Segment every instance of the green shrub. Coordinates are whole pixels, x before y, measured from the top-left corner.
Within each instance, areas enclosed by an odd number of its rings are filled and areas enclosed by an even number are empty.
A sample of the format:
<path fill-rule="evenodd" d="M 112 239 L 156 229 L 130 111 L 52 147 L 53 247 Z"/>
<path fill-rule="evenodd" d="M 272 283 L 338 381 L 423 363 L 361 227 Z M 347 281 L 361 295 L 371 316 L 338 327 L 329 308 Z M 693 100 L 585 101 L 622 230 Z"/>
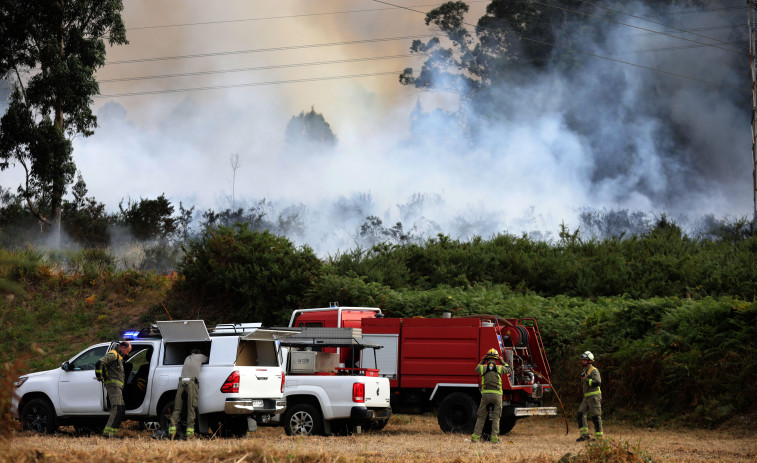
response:
<path fill-rule="evenodd" d="M 177 284 L 177 289 L 198 298 L 201 303 L 240 321 L 259 321 L 269 325 L 287 323 L 287 310 L 299 307 L 307 291 L 316 281 L 321 269 L 321 262 L 309 247 L 296 248 L 288 239 L 276 236 L 266 231 L 260 232 L 250 231 L 246 224 L 239 224 L 231 228 L 223 227 L 206 229 L 199 239 L 189 241 L 178 265 L 179 274 L 183 277 Z"/>

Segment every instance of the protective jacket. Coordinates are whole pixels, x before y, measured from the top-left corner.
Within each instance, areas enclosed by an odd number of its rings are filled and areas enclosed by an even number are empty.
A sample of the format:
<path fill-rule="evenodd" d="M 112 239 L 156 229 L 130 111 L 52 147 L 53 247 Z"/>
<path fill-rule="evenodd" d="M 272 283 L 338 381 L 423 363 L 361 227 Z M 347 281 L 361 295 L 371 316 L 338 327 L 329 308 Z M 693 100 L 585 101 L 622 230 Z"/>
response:
<path fill-rule="evenodd" d="M 600 386 L 601 382 L 600 371 L 590 364 L 586 370 L 584 370 L 585 375 L 582 376 L 582 385 L 584 397 L 588 397 L 596 395 L 601 394 Z"/>
<path fill-rule="evenodd" d="M 480 376 L 480 385 L 482 394 L 491 393 L 502 395 L 503 392 L 502 387 L 502 375 L 510 374 L 512 370 L 506 362 L 503 366 L 495 365 L 493 369 L 488 369 L 487 365 L 481 364 L 477 365 L 475 370 Z"/>
<path fill-rule="evenodd" d="M 113 384 L 123 388 L 125 379 L 125 374 L 123 362 L 123 357 L 115 350 L 110 350 L 106 355 L 96 362 L 95 369 L 95 374 L 98 379 L 102 379 L 105 385 Z"/>

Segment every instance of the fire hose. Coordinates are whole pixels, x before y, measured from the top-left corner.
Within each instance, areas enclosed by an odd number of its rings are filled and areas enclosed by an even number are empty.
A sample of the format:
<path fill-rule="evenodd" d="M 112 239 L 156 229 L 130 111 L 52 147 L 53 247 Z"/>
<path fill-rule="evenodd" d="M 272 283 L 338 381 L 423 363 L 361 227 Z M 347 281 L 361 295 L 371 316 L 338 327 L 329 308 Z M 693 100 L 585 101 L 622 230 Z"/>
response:
<path fill-rule="evenodd" d="M 566 426 L 566 435 L 569 434 L 569 425 L 566 412 L 563 405 L 561 400 L 554 387 L 551 383 L 550 380 L 538 372 L 539 371 L 532 370 L 533 373 L 537 375 L 541 378 L 545 380 L 549 384 L 557 399 L 563 412 L 564 417 Z"/>

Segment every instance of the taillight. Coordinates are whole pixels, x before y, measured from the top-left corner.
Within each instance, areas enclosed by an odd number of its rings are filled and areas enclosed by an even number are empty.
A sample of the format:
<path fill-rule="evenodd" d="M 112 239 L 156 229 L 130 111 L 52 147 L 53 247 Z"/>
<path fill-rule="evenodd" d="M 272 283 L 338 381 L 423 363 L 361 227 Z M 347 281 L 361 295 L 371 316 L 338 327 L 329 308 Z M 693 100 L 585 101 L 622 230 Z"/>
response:
<path fill-rule="evenodd" d="M 227 378 L 224 383 L 221 387 L 221 393 L 239 393 L 239 385 L 240 377 L 238 371 L 233 371 Z"/>
<path fill-rule="evenodd" d="M 353 383 L 353 391 L 352 398 L 353 402 L 364 403 L 365 401 L 365 383 Z"/>
<path fill-rule="evenodd" d="M 285 385 L 285 375 L 283 371 L 282 370 L 281 381 L 281 393 L 284 393 Z"/>

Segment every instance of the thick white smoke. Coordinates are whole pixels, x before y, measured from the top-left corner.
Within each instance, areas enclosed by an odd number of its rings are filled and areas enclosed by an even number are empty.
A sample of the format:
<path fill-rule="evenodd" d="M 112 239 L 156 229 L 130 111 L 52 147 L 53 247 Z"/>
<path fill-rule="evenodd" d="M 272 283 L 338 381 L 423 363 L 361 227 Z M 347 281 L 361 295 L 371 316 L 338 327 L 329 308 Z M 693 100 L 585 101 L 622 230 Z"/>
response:
<path fill-rule="evenodd" d="M 75 160 L 92 195 L 114 210 L 122 198 L 155 197 L 163 193 L 175 204 L 219 210 L 231 207 L 232 179 L 231 155 L 240 155 L 234 186 L 234 206 L 250 206 L 263 197 L 273 205 L 270 221 L 283 211 L 296 212 L 303 226 L 291 239 L 312 245 L 321 255 L 360 246 L 359 231 L 367 216 L 377 216 L 387 228 L 401 220 L 404 229 L 420 237 L 444 233 L 462 239 L 505 232 L 554 238 L 562 222 L 575 230 L 581 208 L 639 210 L 695 220 L 700 215 L 741 216 L 752 213 L 749 94 L 610 61 L 582 56 L 583 73 L 570 80 L 557 68 L 522 86 L 502 86 L 503 113 L 498 122 L 476 117 L 451 93 L 421 92 L 399 84 L 396 77 L 350 79 L 98 100 L 100 128 L 93 137 L 75 140 Z M 237 34 L 233 25 L 223 25 L 237 41 L 222 35 L 176 32 L 181 47 L 159 46 L 163 56 L 300 43 L 318 43 L 427 33 L 422 15 L 395 11 L 256 22 Z M 571 48 L 748 90 L 748 63 L 745 56 L 710 47 L 642 52 L 649 49 L 693 44 L 607 22 L 604 41 L 588 44 L 574 38 L 559 37 L 557 41 Z M 101 93 L 208 86 L 385 71 L 420 65 L 420 59 L 370 63 L 353 68 L 339 66 L 203 77 L 202 83 L 186 77 L 124 87 L 103 85 Z M 287 62 L 303 62 L 407 52 L 410 40 L 389 45 L 332 47 L 318 51 L 245 55 L 204 62 L 199 68 L 237 68 Z M 334 150 L 302 154 L 286 146 L 284 135 L 289 118 L 312 106 L 325 117 L 339 140 Z M 746 22 L 743 10 L 724 10 L 676 18 L 677 27 L 690 29 Z M 202 8 L 183 10 L 182 17 L 148 21 L 151 6 L 139 3 L 126 13 L 131 24 L 207 21 Z M 142 30 L 130 35 L 131 45 L 108 56 L 154 56 Z M 265 3 L 265 12 L 240 2 L 236 14 L 243 18 L 282 14 L 277 2 Z M 471 141 L 451 113 L 468 113 L 478 137 Z M 707 32 L 723 40 L 745 39 L 746 27 Z M 356 2 L 319 2 L 319 11 L 358 9 Z M 638 3 L 624 5 L 624 10 L 639 16 L 651 13 Z M 311 2 L 293 2 L 289 13 L 314 10 Z M 659 31 L 664 28 L 621 16 L 623 21 Z M 476 5 L 466 21 L 474 24 L 486 4 Z M 150 64 L 141 74 L 167 73 L 166 69 Z M 109 78 L 120 74 L 118 66 L 106 66 Z M 360 8 L 378 7 L 374 2 L 360 2 Z M 199 70 L 182 61 L 183 72 Z"/>

